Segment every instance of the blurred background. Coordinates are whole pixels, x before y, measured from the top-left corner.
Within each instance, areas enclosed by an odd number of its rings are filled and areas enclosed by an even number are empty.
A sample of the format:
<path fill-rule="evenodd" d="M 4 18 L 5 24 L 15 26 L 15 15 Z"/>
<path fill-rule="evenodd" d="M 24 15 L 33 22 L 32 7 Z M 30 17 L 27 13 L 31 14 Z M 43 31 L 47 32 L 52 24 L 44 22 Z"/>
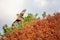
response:
<path fill-rule="evenodd" d="M 37 16 L 40 16 L 40 18 L 44 10 L 45 11 L 46 11 L 47 16 L 49 14 L 53 15 L 52 14 L 55 12 L 60 12 L 60 0 L 0 0 L 0 33 L 3 33 L 3 29 L 2 28 L 4 24 L 6 24 L 10 26 L 11 26 L 12 22 L 17 18 L 16 14 L 19 14 L 23 9 L 27 9 L 27 10 L 24 16 L 25 16 L 29 13 L 37 14 L 35 13 L 40 14 Z"/>

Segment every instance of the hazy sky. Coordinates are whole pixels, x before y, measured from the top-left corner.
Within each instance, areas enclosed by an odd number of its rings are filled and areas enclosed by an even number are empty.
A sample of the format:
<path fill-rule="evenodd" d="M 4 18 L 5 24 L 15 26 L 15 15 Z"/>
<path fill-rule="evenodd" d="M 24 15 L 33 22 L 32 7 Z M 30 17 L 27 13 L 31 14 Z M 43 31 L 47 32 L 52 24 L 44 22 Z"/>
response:
<path fill-rule="evenodd" d="M 46 14 L 53 14 L 55 12 L 59 12 L 60 10 L 60 0 L 0 0 L 0 33 L 2 33 L 3 32 L 2 27 L 4 24 L 8 24 L 10 26 L 12 23 L 16 18 L 17 17 L 16 14 L 20 13 L 23 9 L 27 9 L 27 12 L 26 13 L 29 13 L 30 12 L 35 14 L 36 13 L 40 14 L 38 15 L 41 16 L 42 12 L 45 11 L 48 13 Z M 24 14 L 26 15 L 28 14 Z"/>

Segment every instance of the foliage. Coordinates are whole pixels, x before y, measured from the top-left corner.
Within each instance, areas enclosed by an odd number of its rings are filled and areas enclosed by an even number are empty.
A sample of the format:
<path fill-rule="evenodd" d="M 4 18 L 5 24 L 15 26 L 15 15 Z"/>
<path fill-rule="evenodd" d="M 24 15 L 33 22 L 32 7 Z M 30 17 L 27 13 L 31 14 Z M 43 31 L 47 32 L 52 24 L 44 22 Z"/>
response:
<path fill-rule="evenodd" d="M 42 15 L 43 17 L 44 19 L 46 15 L 46 14 L 45 10 Z"/>
<path fill-rule="evenodd" d="M 8 25 L 6 23 L 3 27 L 4 33 L 8 32 L 7 31 L 7 29 Z"/>
<path fill-rule="evenodd" d="M 29 19 L 32 16 L 30 13 L 28 17 L 25 17 L 26 19 L 25 18 L 23 22 L 21 22 L 21 24 L 18 24 L 18 25 L 14 26 L 14 29 L 17 29 L 18 27 L 17 26 L 21 26 L 21 28 L 22 28 L 22 26 L 24 26 L 24 28 L 20 30 L 17 30 L 10 35 L 10 34 L 7 34 L 7 36 L 2 38 L 0 40 L 60 40 L 60 13 L 54 14 L 54 16 L 47 16 L 47 18 L 42 20 L 34 20 L 34 22 L 30 21 L 31 20 L 35 19 L 34 15 L 33 18 Z M 29 24 L 27 26 L 24 25 L 27 24 L 29 22 L 29 23 L 32 22 L 31 24 Z M 27 23 L 24 22 L 27 21 Z M 28 20 L 25 20 L 28 19 Z M 28 20 L 29 20 L 29 21 Z M 53 21 L 54 20 L 54 21 Z M 15 27 L 16 27 L 16 28 Z M 12 29 L 13 29 L 13 28 Z"/>
<path fill-rule="evenodd" d="M 19 30 L 26 25 L 30 23 L 34 20 L 35 20 L 37 15 L 38 14 L 34 15 L 31 13 L 29 13 L 27 17 L 24 17 L 23 21 L 16 25 L 17 26 L 8 27 L 8 25 L 6 23 L 3 27 L 4 33 L 6 34 L 10 33 L 10 34 L 14 32 L 15 30 L 19 29 Z"/>

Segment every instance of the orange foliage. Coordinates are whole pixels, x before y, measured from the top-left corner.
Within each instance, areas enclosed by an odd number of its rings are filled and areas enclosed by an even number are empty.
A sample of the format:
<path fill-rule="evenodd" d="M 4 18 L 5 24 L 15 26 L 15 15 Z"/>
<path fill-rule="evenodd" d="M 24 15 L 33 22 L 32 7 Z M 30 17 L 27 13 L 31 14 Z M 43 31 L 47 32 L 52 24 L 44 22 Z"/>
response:
<path fill-rule="evenodd" d="M 36 20 L 32 23 L 28 25 L 27 25 L 20 30 L 16 30 L 16 31 L 11 34 L 13 35 L 8 34 L 5 39 L 2 38 L 1 40 L 60 40 L 60 13 L 56 13 L 52 16 L 50 15 L 45 18 L 47 19 L 37 20 Z"/>

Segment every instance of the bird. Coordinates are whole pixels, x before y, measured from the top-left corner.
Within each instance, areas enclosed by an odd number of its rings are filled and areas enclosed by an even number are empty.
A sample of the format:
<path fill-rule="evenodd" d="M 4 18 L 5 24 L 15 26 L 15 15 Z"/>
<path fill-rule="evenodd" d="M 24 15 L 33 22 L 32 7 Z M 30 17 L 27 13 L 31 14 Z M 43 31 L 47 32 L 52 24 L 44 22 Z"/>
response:
<path fill-rule="evenodd" d="M 23 16 L 26 11 L 26 9 L 22 10 L 19 15 L 18 13 L 17 15 L 18 17 L 17 18 L 12 24 L 12 26 L 14 26 L 18 24 L 23 20 Z"/>

